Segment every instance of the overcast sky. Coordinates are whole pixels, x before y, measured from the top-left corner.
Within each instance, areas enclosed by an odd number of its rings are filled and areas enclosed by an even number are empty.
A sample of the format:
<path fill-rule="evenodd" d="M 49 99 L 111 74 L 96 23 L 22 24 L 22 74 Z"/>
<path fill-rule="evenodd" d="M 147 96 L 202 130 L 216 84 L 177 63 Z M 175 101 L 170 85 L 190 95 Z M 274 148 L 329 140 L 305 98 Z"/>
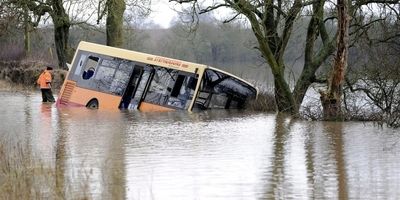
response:
<path fill-rule="evenodd" d="M 175 10 L 181 10 L 182 6 L 182 4 L 174 3 L 175 2 L 170 2 L 167 0 L 152 0 L 152 4 L 151 6 L 152 12 L 148 18 L 148 20 L 157 24 L 164 28 L 168 28 L 173 20 L 178 17 L 177 11 Z M 224 20 L 230 17 L 226 17 L 228 16 L 232 16 L 231 11 L 230 9 L 223 8 L 219 8 L 219 9 L 212 12 L 212 13 L 217 20 Z M 214 3 L 214 1 L 204 1 L 202 5 L 205 6 L 210 5 Z"/>
<path fill-rule="evenodd" d="M 152 12 L 149 17 L 148 19 L 156 24 L 158 24 L 162 27 L 164 28 L 168 28 L 172 20 L 176 17 L 177 17 L 176 11 L 173 10 L 174 6 L 174 3 L 170 3 L 166 0 L 161 0 L 157 1 L 153 1 L 151 6 Z"/>

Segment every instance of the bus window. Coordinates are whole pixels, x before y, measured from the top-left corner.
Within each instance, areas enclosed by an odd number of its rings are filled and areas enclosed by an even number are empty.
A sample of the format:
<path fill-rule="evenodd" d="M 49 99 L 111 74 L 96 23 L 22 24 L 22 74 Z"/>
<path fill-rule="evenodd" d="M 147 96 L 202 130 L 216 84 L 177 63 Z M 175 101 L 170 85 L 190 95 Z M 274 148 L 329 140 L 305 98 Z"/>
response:
<path fill-rule="evenodd" d="M 123 60 L 119 66 L 118 69 L 119 70 L 130 73 L 131 72 L 132 72 L 134 64 L 132 61 L 129 61 Z"/>
<path fill-rule="evenodd" d="M 123 61 L 119 66 L 112 81 L 110 89 L 110 92 L 117 95 L 122 96 L 125 90 L 130 79 L 131 74 L 133 69 L 134 64 L 131 62 Z"/>
<path fill-rule="evenodd" d="M 155 73 L 154 75 L 148 91 L 145 98 L 145 101 L 148 102 L 160 105 L 165 105 L 168 99 L 169 95 L 171 91 L 171 86 L 172 84 L 175 80 L 177 71 L 160 67 L 155 67 Z"/>
<path fill-rule="evenodd" d="M 100 91 L 109 92 L 110 87 L 113 80 L 114 73 L 116 69 L 114 68 L 107 67 L 103 66 L 100 66 L 97 71 L 95 78 L 96 82 L 96 86 Z"/>
<path fill-rule="evenodd" d="M 86 56 L 87 57 L 85 54 L 81 54 L 79 61 L 77 64 L 77 66 L 74 73 L 75 75 L 79 76 L 81 73 L 82 68 L 86 60 Z"/>
<path fill-rule="evenodd" d="M 133 84 L 131 89 L 130 91 L 128 87 L 128 93 L 126 97 L 127 99 L 123 100 L 123 108 L 126 108 L 125 101 L 130 101 L 129 105 L 128 106 L 129 109 L 137 109 L 142 100 L 142 99 L 145 94 L 146 87 L 148 84 L 149 79 L 151 78 L 151 74 L 153 73 L 153 68 L 148 66 L 143 67 L 138 65 L 134 67 L 133 77 L 132 84 Z M 130 100 L 129 100 L 132 95 L 133 95 L 132 99 Z"/>
<path fill-rule="evenodd" d="M 82 78 L 86 80 L 90 79 L 94 74 L 95 70 L 95 68 L 91 67 L 90 68 L 84 71 L 82 75 Z"/>
<path fill-rule="evenodd" d="M 103 66 L 114 68 L 117 68 L 119 64 L 119 61 L 117 60 L 113 60 L 103 59 L 101 63 L 102 67 Z"/>
<path fill-rule="evenodd" d="M 155 73 L 145 98 L 145 102 L 147 102 L 159 105 L 172 107 L 182 109 L 187 109 L 190 104 L 194 94 L 195 86 L 197 84 L 197 80 L 198 79 L 194 78 L 195 74 L 188 73 L 176 70 L 168 69 L 160 67 L 155 67 Z"/>
<path fill-rule="evenodd" d="M 217 71 L 211 70 L 206 70 L 203 77 L 199 92 L 195 102 L 195 106 L 201 109 L 212 108 L 241 108 L 244 106 L 244 102 L 249 98 L 252 98 L 256 96 L 257 91 L 253 88 L 244 83 L 238 79 L 223 73 Z"/>
<path fill-rule="evenodd" d="M 183 75 L 178 75 L 177 79 L 176 80 L 173 88 L 171 93 L 171 97 L 178 97 L 179 94 L 181 90 L 182 86 L 183 83 L 186 77 Z"/>
<path fill-rule="evenodd" d="M 98 57 L 92 56 L 87 57 L 89 58 L 86 64 L 84 72 L 82 73 L 82 77 L 84 80 L 88 80 L 89 79 L 94 75 L 99 59 Z"/>
<path fill-rule="evenodd" d="M 194 94 L 195 86 L 197 83 L 197 78 L 192 77 L 195 74 L 179 74 L 175 82 L 174 86 L 167 104 L 171 106 L 180 108 L 184 109 L 188 108 L 190 104 Z"/>

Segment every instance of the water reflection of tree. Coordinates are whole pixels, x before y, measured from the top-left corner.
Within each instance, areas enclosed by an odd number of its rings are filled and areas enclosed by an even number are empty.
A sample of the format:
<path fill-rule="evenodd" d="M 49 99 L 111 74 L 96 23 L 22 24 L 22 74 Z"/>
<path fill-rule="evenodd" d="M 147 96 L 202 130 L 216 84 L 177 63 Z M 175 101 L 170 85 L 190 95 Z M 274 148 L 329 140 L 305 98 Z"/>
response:
<path fill-rule="evenodd" d="M 275 131 L 274 135 L 273 152 L 272 169 L 271 176 L 272 176 L 268 182 L 272 184 L 271 185 L 266 192 L 266 197 L 268 198 L 279 197 L 284 198 L 284 193 L 285 193 L 283 185 L 285 172 L 284 174 L 285 147 L 285 143 L 286 145 L 288 135 L 290 131 L 290 127 L 293 121 L 288 115 L 282 114 L 277 114 L 276 116 Z"/>
<path fill-rule="evenodd" d="M 315 122 L 310 122 L 304 131 L 307 132 L 307 136 L 305 140 L 306 160 L 307 180 L 311 190 L 309 194 L 311 199 L 317 199 L 334 198 L 330 195 L 334 193 L 326 194 L 329 190 L 330 180 L 326 178 L 331 176 L 329 170 L 331 169 L 333 174 L 336 175 L 337 187 L 331 190 L 335 192 L 337 191 L 338 199 L 348 199 L 347 178 L 344 154 L 343 127 L 343 123 L 339 122 L 322 122 L 322 130 L 318 130 L 319 124 Z M 330 163 L 335 163 L 335 165 L 330 165 Z M 320 141 L 325 141 L 325 143 Z"/>
<path fill-rule="evenodd" d="M 307 179 L 309 185 L 313 187 L 312 188 L 311 199 L 315 199 L 316 195 L 316 191 L 315 182 L 316 184 L 315 177 L 315 167 L 314 158 L 315 150 L 314 146 L 315 142 L 315 135 L 313 129 L 313 127 L 309 126 L 307 126 L 306 128 L 306 132 L 308 133 L 307 137 L 308 136 L 305 140 L 306 159 Z"/>
<path fill-rule="evenodd" d="M 55 147 L 56 147 L 55 156 L 55 168 L 57 196 L 66 199 L 65 174 L 66 152 L 66 142 L 68 139 L 68 132 L 67 127 L 64 123 L 64 121 L 62 117 L 59 112 L 57 123 L 58 130 L 57 131 Z"/>
<path fill-rule="evenodd" d="M 128 126 L 129 122 L 124 120 L 127 118 L 121 118 L 120 120 L 116 119 L 121 123 L 116 126 L 112 126 L 113 130 L 109 130 L 108 133 L 112 135 L 109 145 L 108 152 L 104 152 L 106 155 L 105 159 L 106 161 L 105 166 L 102 167 L 103 180 L 103 184 L 105 188 L 103 192 L 103 197 L 108 197 L 111 199 L 126 199 L 126 182 L 125 159 L 125 154 L 124 141 L 126 141 L 126 130 Z"/>
<path fill-rule="evenodd" d="M 336 165 L 336 172 L 338 184 L 337 186 L 338 196 L 339 199 L 348 199 L 347 173 L 346 172 L 345 160 L 344 156 L 345 156 L 344 152 L 343 129 L 343 123 L 341 122 L 325 122 L 324 125 L 325 130 L 324 130 L 329 136 L 331 140 L 331 144 L 330 148 L 332 148 Z"/>
<path fill-rule="evenodd" d="M 56 121 L 58 122 L 55 148 L 56 148 L 55 168 L 57 196 L 65 199 L 74 198 L 78 195 L 85 195 L 81 198 L 90 198 L 93 193 L 91 184 L 95 184 L 100 183 L 100 194 L 102 198 L 109 199 L 124 199 L 126 195 L 126 186 L 125 179 L 126 175 L 125 168 L 125 153 L 124 145 L 126 129 L 128 122 L 119 118 L 119 113 L 112 113 L 104 117 L 104 113 L 85 113 L 85 111 L 78 113 L 73 112 L 68 115 L 62 115 L 66 112 L 64 109 L 64 113 L 59 113 L 59 117 Z M 72 128 L 80 125 L 80 123 L 94 122 L 101 124 L 108 123 L 107 126 L 92 127 L 94 132 L 99 132 L 95 135 L 99 137 L 92 143 L 98 143 L 98 145 L 105 144 L 105 146 L 98 147 L 104 150 L 97 158 L 93 158 L 93 152 L 88 151 L 87 146 L 71 144 L 70 134 L 79 137 L 78 131 L 85 131 L 85 130 Z M 72 152 L 76 152 L 81 150 L 88 155 L 82 158 L 91 158 L 83 160 L 78 166 L 73 165 L 76 156 L 83 157 L 80 155 L 73 155 Z M 69 180 L 69 175 L 73 175 L 76 171 L 78 180 Z M 85 143 L 90 145 L 91 141 L 85 141 Z M 71 148 L 80 148 L 76 149 L 71 150 Z M 98 174 L 96 169 L 99 169 Z M 88 131 L 86 134 L 90 134 Z M 115 122 L 115 124 L 110 123 Z"/>
<path fill-rule="evenodd" d="M 286 167 L 292 163 L 285 163 L 290 155 L 289 149 L 292 144 L 289 140 L 295 134 L 304 134 L 304 146 L 299 148 L 304 148 L 305 158 L 304 162 L 306 173 L 306 184 L 305 188 L 308 189 L 307 195 L 309 199 L 333 198 L 337 192 L 337 199 L 348 199 L 347 175 L 346 171 L 342 123 L 334 123 L 302 122 L 304 128 L 299 133 L 293 129 L 295 120 L 290 117 L 284 115 L 278 114 L 275 120 L 275 130 L 272 138 L 273 142 L 271 159 L 270 176 L 266 181 L 268 185 L 265 188 L 264 198 L 288 198 L 292 191 L 291 184 L 292 182 L 286 183 L 290 178 L 290 170 Z M 331 179 L 336 177 L 336 181 Z"/>

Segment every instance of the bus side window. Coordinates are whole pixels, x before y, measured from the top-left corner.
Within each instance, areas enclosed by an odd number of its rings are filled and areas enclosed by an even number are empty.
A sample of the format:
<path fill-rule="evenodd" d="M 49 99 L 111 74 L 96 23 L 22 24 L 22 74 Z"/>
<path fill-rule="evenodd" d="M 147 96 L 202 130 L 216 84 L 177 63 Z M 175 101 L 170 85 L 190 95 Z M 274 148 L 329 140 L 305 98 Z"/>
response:
<path fill-rule="evenodd" d="M 186 76 L 182 75 L 178 75 L 177 79 L 176 80 L 170 96 L 173 97 L 178 97 L 178 96 L 180 92 L 181 88 Z"/>
<path fill-rule="evenodd" d="M 77 66 L 74 73 L 75 75 L 79 76 L 81 73 L 82 68 L 85 62 L 87 56 L 85 54 L 81 54 L 79 62 L 78 61 Z"/>
<path fill-rule="evenodd" d="M 131 78 L 131 74 L 133 70 L 134 63 L 130 61 L 124 60 L 122 60 L 119 65 L 117 70 L 115 73 L 114 78 L 111 85 L 110 91 L 113 93 L 121 96 L 129 86 L 128 85 Z M 132 90 L 131 93 L 133 92 Z"/>
<path fill-rule="evenodd" d="M 171 89 L 173 83 L 176 78 L 177 71 L 175 70 L 169 70 L 165 68 L 161 67 L 155 67 L 155 72 L 153 77 L 149 88 L 144 101 L 160 105 L 165 105 L 167 102 L 170 95 Z"/>
<path fill-rule="evenodd" d="M 96 70 L 92 67 L 90 67 L 90 68 L 84 71 L 82 75 L 82 78 L 86 80 L 91 78 L 93 75 L 95 71 Z"/>
<path fill-rule="evenodd" d="M 82 75 L 82 77 L 84 80 L 88 80 L 89 79 L 94 75 L 99 59 L 98 57 L 90 56 L 89 57 L 89 58 L 85 67 L 85 69 Z"/>
<path fill-rule="evenodd" d="M 193 77 L 190 77 L 188 83 L 187 87 L 192 90 L 195 90 L 196 88 L 197 83 L 198 79 Z"/>

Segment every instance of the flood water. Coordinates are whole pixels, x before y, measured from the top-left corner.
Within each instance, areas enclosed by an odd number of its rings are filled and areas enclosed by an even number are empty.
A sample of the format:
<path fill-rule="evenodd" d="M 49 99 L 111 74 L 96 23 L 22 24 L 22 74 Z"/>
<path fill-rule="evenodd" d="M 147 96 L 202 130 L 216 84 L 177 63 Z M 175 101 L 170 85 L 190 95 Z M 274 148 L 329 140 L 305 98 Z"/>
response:
<path fill-rule="evenodd" d="M 153 113 L 144 113 L 133 111 L 105 111 L 76 108 L 56 108 L 54 104 L 42 104 L 40 93 L 25 94 L 0 92 L 0 138 L 6 143 L 28 141 L 32 152 L 50 166 L 62 166 L 65 184 L 70 183 L 77 188 L 82 187 L 82 182 L 88 182 L 88 189 L 93 199 L 198 199 L 354 199 L 400 199 L 400 134 L 398 130 L 376 127 L 372 123 L 350 122 L 341 123 L 331 122 L 316 122 L 296 120 L 281 115 L 240 111 L 210 111 L 197 113 L 179 112 Z"/>

